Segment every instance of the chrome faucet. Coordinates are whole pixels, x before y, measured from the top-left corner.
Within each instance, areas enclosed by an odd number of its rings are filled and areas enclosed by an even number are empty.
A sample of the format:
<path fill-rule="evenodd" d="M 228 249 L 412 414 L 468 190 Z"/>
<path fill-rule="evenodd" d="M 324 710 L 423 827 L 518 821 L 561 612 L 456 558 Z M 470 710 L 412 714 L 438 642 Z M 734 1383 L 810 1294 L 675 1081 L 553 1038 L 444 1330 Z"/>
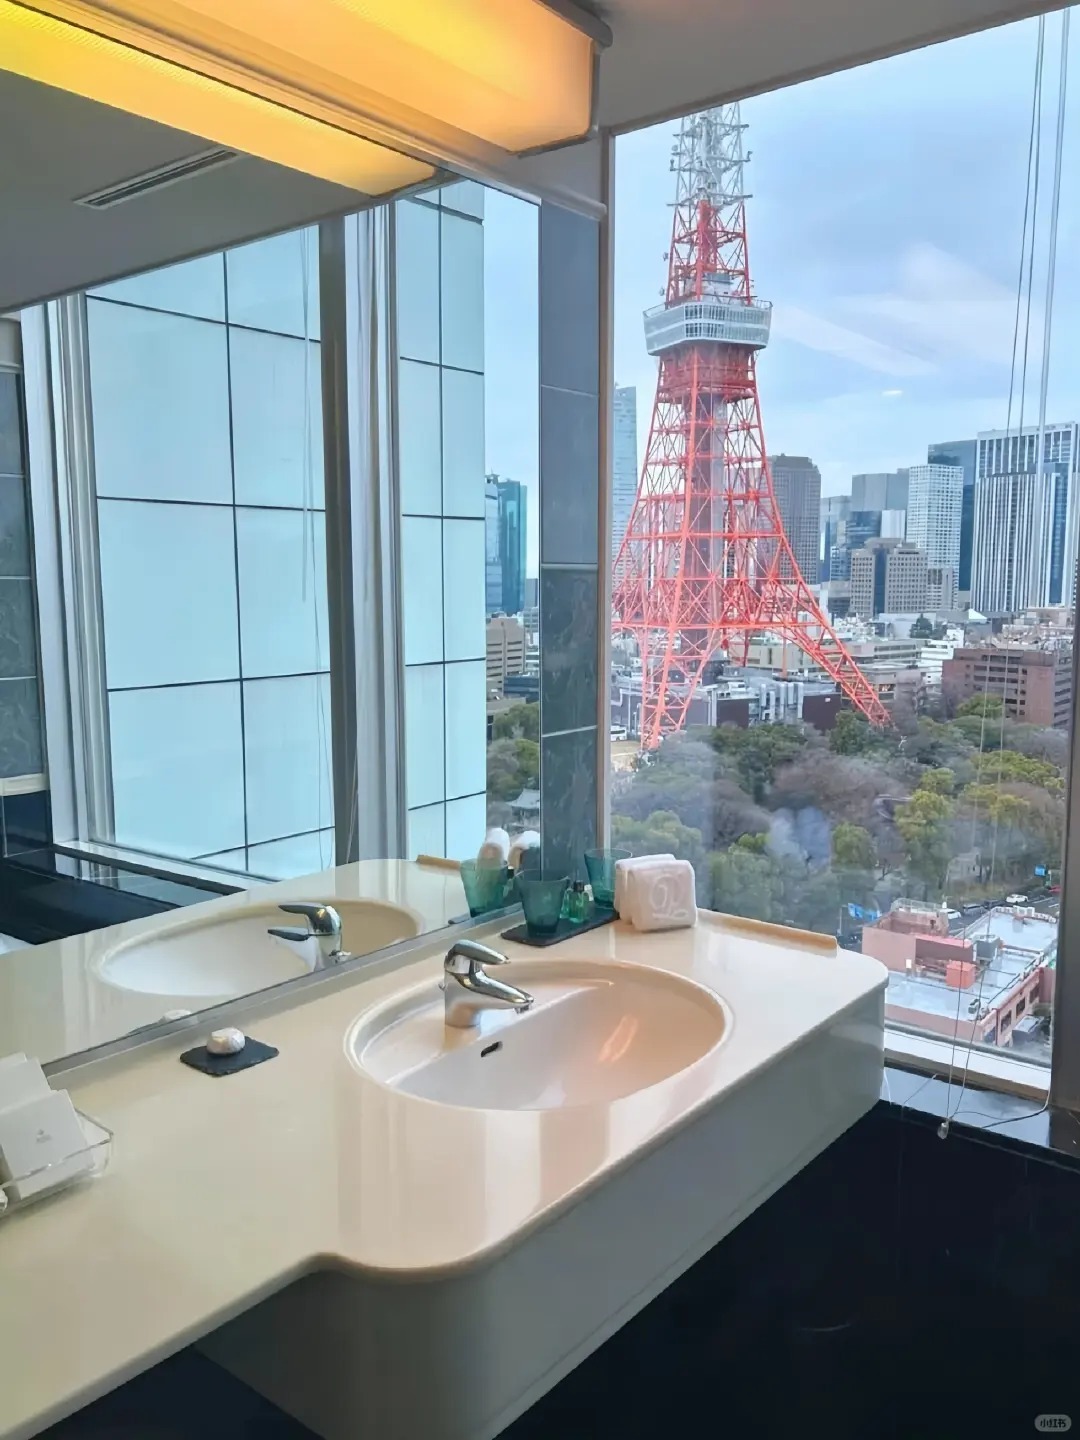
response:
<path fill-rule="evenodd" d="M 316 968 L 324 968 L 350 957 L 341 947 L 342 922 L 338 913 L 332 906 L 319 902 L 297 902 L 278 905 L 283 912 L 306 916 L 308 926 L 291 926 L 269 927 L 267 933 L 272 936 L 299 944 L 315 937 L 318 947 L 318 959 Z"/>
<path fill-rule="evenodd" d="M 472 1028 L 478 1024 L 480 1012 L 496 1005 L 510 1005 L 519 1013 L 526 1011 L 533 1005 L 533 996 L 514 986 L 489 976 L 483 966 L 508 964 L 508 957 L 477 942 L 462 938 L 453 944 L 444 957 L 444 974 L 441 986 L 444 992 L 444 1013 L 446 1025 L 455 1028 Z"/>

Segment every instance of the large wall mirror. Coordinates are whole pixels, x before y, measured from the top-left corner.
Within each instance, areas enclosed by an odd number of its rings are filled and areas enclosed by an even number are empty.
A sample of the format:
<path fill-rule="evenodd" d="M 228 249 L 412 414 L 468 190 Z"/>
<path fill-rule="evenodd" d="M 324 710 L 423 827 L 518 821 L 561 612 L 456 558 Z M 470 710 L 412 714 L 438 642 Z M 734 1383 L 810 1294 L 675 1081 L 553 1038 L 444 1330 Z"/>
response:
<path fill-rule="evenodd" d="M 24 1049 L 47 1063 L 115 1040 L 181 1009 L 194 1012 L 307 974 L 320 961 L 319 943 L 266 933 L 311 922 L 279 906 L 328 901 L 340 910 L 343 949 L 361 956 L 468 916 L 460 875 L 451 863 L 475 856 L 491 824 L 518 834 L 540 822 L 538 206 L 463 180 L 365 211 L 366 267 L 342 278 L 331 220 L 94 287 L 0 321 L 0 1054 Z M 335 541 L 365 507 L 368 486 L 381 486 L 392 582 L 367 605 L 361 549 L 345 600 Z M 388 656 L 383 729 L 356 724 L 343 742 L 341 659 L 362 688 L 373 652 Z M 345 396 L 328 393 L 327 345 L 350 357 Z M 334 426 L 351 430 L 350 469 L 326 473 L 341 438 Z"/>

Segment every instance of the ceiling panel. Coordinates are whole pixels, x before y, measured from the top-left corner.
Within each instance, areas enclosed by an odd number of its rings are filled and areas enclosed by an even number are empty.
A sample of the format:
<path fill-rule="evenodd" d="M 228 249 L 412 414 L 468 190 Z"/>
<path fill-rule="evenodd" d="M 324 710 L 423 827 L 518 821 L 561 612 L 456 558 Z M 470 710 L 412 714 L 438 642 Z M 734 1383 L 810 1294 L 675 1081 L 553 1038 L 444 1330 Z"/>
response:
<path fill-rule="evenodd" d="M 599 122 L 606 127 L 629 128 L 690 111 L 719 100 L 737 97 L 1053 8 L 1046 4 L 996 0 L 602 0 L 590 6 L 609 23 L 615 39 L 600 61 Z"/>
<path fill-rule="evenodd" d="M 146 121 L 0 70 L 0 258 L 0 311 L 351 209 L 364 203 L 355 192 L 249 156 L 109 209 L 97 211 L 73 203 L 78 197 L 208 148 L 206 140 Z"/>

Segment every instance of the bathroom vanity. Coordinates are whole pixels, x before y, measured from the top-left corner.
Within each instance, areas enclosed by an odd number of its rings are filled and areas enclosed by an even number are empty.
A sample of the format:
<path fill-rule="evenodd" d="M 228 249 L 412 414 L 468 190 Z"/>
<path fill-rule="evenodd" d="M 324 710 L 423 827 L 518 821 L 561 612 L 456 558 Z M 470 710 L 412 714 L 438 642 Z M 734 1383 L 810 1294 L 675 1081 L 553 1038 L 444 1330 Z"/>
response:
<path fill-rule="evenodd" d="M 501 942 L 495 926 L 470 932 L 510 956 L 499 975 L 535 997 L 529 1011 L 490 1010 L 475 1029 L 446 1031 L 439 987 L 447 936 L 420 941 L 403 962 L 350 972 L 264 1007 L 245 1027 L 281 1052 L 275 1060 L 221 1081 L 177 1063 L 192 1037 L 166 1040 L 66 1080 L 77 1104 L 115 1131 L 115 1162 L 102 1179 L 0 1223 L 0 1437 L 27 1437 L 191 1342 L 321 1436 L 409 1440 L 482 1440 L 493 1437 L 874 1105 L 881 1085 L 885 972 L 876 962 L 805 937 L 703 914 L 696 929 L 642 936 L 617 923 L 541 954 Z"/>

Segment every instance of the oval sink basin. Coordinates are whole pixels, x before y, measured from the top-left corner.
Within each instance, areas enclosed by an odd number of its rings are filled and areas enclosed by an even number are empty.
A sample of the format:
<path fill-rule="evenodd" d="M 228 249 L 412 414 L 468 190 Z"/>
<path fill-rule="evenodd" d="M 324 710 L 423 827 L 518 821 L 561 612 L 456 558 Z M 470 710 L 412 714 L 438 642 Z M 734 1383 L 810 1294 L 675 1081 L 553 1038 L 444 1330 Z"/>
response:
<path fill-rule="evenodd" d="M 395 1091 L 450 1106 L 499 1110 L 533 1110 L 610 1103 L 678 1074 L 722 1044 L 731 1027 L 730 1012 L 721 1000 L 703 987 L 666 972 L 629 964 L 543 960 L 516 962 L 495 973 L 534 996 L 533 1009 L 519 1014 L 508 1008 L 484 1010 L 477 1029 L 455 1030 L 444 1024 L 442 991 L 432 982 L 359 1018 L 347 1036 L 347 1054 L 362 1072 Z"/>
<path fill-rule="evenodd" d="M 97 969 L 102 980 L 121 989 L 173 999 L 184 999 L 205 1005 L 267 988 L 311 972 L 317 953 L 313 940 L 298 945 L 267 935 L 268 926 L 305 925 L 304 917 L 284 914 L 275 903 L 262 901 L 209 917 L 179 921 L 165 930 L 125 942 L 104 956 Z M 421 932 L 420 918 L 406 909 L 385 902 L 361 900 L 335 900 L 331 902 L 342 918 L 342 947 L 354 954 L 366 954 Z"/>

